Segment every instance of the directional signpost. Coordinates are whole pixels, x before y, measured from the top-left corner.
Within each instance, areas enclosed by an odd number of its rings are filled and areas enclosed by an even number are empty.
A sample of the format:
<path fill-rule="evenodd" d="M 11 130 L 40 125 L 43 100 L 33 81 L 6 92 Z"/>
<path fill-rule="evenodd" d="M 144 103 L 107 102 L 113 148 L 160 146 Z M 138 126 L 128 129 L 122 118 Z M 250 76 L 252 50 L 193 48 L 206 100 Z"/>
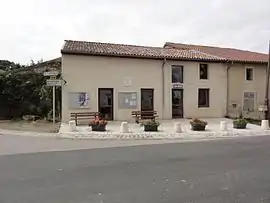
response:
<path fill-rule="evenodd" d="M 56 79 L 56 76 L 60 73 L 57 71 L 51 71 L 49 72 L 44 72 L 44 76 L 51 76 L 49 77 L 51 78 L 46 80 L 46 85 L 48 86 L 52 86 L 53 88 L 53 123 L 55 123 L 55 87 L 58 86 L 62 86 L 64 83 L 65 82 L 61 79 Z"/>
<path fill-rule="evenodd" d="M 56 76 L 60 73 L 57 71 L 52 71 L 48 72 L 44 72 L 44 76 Z"/>
<path fill-rule="evenodd" d="M 63 80 L 59 79 L 50 79 L 46 80 L 46 85 L 49 86 L 62 86 L 63 82 Z"/>

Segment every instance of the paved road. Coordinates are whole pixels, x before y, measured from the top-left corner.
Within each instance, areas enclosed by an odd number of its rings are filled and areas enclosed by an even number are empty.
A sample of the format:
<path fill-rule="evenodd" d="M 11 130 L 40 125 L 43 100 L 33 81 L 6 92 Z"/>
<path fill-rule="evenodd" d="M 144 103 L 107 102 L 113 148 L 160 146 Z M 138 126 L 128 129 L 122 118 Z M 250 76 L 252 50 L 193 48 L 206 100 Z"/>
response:
<path fill-rule="evenodd" d="M 255 203 L 270 202 L 270 160 L 270 137 L 255 137 L 205 142 L 168 144 L 159 145 L 111 148 L 55 152 L 48 152 L 25 154 L 4 155 L 0 156 L 0 203 L 7 203 L 137 203 L 157 203 L 161 202 L 178 203 Z"/>
<path fill-rule="evenodd" d="M 21 153 L 47 152 L 48 151 L 63 151 L 85 149 L 101 148 L 112 147 L 131 146 L 142 145 L 159 144 L 181 142 L 187 142 L 187 140 L 128 140 L 93 140 L 67 139 L 63 139 L 52 137 L 38 137 L 24 136 L 4 135 L 0 135 L 0 155 L 16 154 Z"/>
<path fill-rule="evenodd" d="M 16 154 L 21 153 L 33 153 L 37 152 L 60 151 L 64 151 L 84 149 L 106 148 L 109 147 L 119 147 L 132 146 L 157 144 L 172 143 L 195 142 L 199 139 L 189 140 L 182 139 L 170 140 L 111 140 L 92 140 L 70 139 L 64 139 L 53 137 L 36 137 L 26 136 L 4 135 L 0 134 L 0 155 Z M 238 139 L 235 137 L 231 138 L 211 138 L 214 139 Z M 209 141 L 205 139 L 204 141 Z"/>

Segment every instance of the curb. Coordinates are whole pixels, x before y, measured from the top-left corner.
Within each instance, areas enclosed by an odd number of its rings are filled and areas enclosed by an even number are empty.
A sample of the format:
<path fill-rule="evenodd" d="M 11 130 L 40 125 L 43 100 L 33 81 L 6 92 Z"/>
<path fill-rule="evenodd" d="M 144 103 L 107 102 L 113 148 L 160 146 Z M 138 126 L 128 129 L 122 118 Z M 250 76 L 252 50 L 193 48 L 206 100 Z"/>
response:
<path fill-rule="evenodd" d="M 15 131 L 1 130 L 0 135 L 12 135 L 16 136 L 37 137 L 49 137 L 76 140 L 76 139 L 81 140 L 135 140 L 133 141 L 140 140 L 199 140 L 225 138 L 247 137 L 254 136 L 259 136 L 270 135 L 270 130 L 264 131 L 237 132 L 229 131 L 224 132 L 220 131 L 220 132 L 189 133 L 185 132 L 179 133 L 163 133 L 165 132 L 159 133 L 120 133 L 114 132 L 116 133 L 108 132 L 104 133 L 104 132 L 95 133 L 91 132 L 80 132 L 58 133 L 42 133 L 38 132 L 20 131 Z"/>

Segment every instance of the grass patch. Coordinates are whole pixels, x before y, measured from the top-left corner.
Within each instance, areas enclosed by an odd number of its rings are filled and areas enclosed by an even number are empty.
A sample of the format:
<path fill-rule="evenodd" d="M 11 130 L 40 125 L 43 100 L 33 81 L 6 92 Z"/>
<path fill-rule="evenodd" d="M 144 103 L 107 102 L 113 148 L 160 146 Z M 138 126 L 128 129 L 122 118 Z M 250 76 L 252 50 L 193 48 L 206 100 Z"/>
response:
<path fill-rule="evenodd" d="M 256 119 L 246 118 L 246 119 L 248 122 L 249 123 L 257 125 L 261 125 L 261 120 Z"/>
<path fill-rule="evenodd" d="M 43 120 L 38 120 L 34 122 L 32 121 L 28 121 L 22 120 L 18 121 L 14 120 L 4 120 L 0 121 L 0 129 L 13 130 L 22 131 L 39 132 L 52 133 L 56 133 L 58 132 L 60 127 L 60 123 L 52 124 L 54 123 Z"/>
<path fill-rule="evenodd" d="M 261 124 L 261 120 L 259 119 L 245 118 L 245 121 L 246 119 L 248 123 L 258 125 L 260 126 Z M 236 119 L 240 119 L 236 117 L 225 117 L 227 118 L 235 120 Z"/>

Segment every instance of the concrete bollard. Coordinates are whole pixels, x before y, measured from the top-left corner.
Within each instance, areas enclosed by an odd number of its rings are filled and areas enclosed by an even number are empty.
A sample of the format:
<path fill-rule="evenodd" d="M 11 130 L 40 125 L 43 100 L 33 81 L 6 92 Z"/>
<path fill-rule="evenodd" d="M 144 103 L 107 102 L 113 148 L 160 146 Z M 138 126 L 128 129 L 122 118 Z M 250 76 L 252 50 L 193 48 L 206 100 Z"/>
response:
<path fill-rule="evenodd" d="M 261 123 L 261 128 L 264 130 L 269 130 L 269 121 L 267 120 L 262 120 Z"/>
<path fill-rule="evenodd" d="M 128 133 L 129 131 L 128 122 L 122 122 L 120 128 L 120 132 L 123 133 Z"/>
<path fill-rule="evenodd" d="M 181 133 L 182 131 L 182 127 L 180 122 L 176 122 L 174 125 L 174 131 L 177 133 Z"/>
<path fill-rule="evenodd" d="M 70 120 L 72 121 L 69 121 L 69 131 L 71 132 L 75 132 L 76 130 L 76 124 L 74 120 Z"/>
<path fill-rule="evenodd" d="M 220 124 L 220 130 L 223 131 L 227 131 L 227 121 L 221 121 Z"/>

